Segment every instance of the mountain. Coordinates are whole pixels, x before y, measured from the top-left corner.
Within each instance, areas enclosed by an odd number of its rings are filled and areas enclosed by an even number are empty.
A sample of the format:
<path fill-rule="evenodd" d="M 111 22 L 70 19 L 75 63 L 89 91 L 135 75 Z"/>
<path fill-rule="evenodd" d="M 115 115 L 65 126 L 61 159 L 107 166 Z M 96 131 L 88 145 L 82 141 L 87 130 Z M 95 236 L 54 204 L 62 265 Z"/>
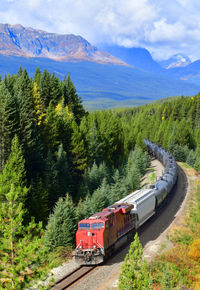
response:
<path fill-rule="evenodd" d="M 168 70 L 170 75 L 181 80 L 188 81 L 195 84 L 200 85 L 200 60 L 197 60 L 184 67 L 178 67 L 172 68 Z"/>
<path fill-rule="evenodd" d="M 80 36 L 76 36 L 71 34 L 67 35 L 62 35 L 53 33 L 49 33 L 41 30 L 37 30 L 32 28 L 26 28 L 21 25 L 0 24 L 0 54 L 7 55 L 26 57 L 40 57 L 54 59 L 60 61 L 90 61 L 100 63 L 109 63 L 119 65 L 127 65 L 123 62 L 115 58 L 111 55 L 105 52 L 100 51 L 100 50 L 93 46 L 86 40 Z"/>
<path fill-rule="evenodd" d="M 199 92 L 199 86 L 175 79 L 170 76 L 151 73 L 129 67 L 110 64 L 100 64 L 92 62 L 62 62 L 44 58 L 29 58 L 0 55 L 0 75 L 3 77 L 5 73 L 16 74 L 20 66 L 27 69 L 28 73 L 33 76 L 35 70 L 38 66 L 42 71 L 45 69 L 58 75 L 61 80 L 70 71 L 70 75 L 80 97 L 82 97 L 85 108 L 89 110 L 93 110 L 118 107 L 139 106 L 166 97 L 184 95 L 193 95 Z"/>
<path fill-rule="evenodd" d="M 160 66 L 152 57 L 148 50 L 144 48 L 137 48 L 133 47 L 131 48 L 127 48 L 122 46 L 112 45 L 101 45 L 100 48 L 108 52 L 113 55 L 113 56 L 122 60 L 128 64 L 134 66 L 132 67 L 138 68 L 145 71 L 156 73 L 165 73 L 165 69 Z"/>
<path fill-rule="evenodd" d="M 170 57 L 169 59 L 165 60 L 159 61 L 159 64 L 164 68 L 168 69 L 178 67 L 184 67 L 190 64 L 191 64 L 191 62 L 190 58 L 180 53 L 178 54 L 176 54 Z"/>
<path fill-rule="evenodd" d="M 179 79 L 179 72 L 175 72 L 175 69 L 165 69 L 155 62 L 149 52 L 143 48 L 127 48 L 115 46 L 104 47 L 108 52 L 103 52 L 90 44 L 89 42 L 80 36 L 71 35 L 60 35 L 30 28 L 26 28 L 20 25 L 0 24 L 0 74 L 2 77 L 7 73 L 16 74 L 20 66 L 27 69 L 28 73 L 33 76 L 35 70 L 38 66 L 42 71 L 46 69 L 62 78 L 69 73 L 79 94 L 82 98 L 84 104 L 87 109 L 98 109 L 141 105 L 166 97 L 182 95 L 193 95 L 199 92 L 199 86 Z M 109 53 L 113 53 L 113 56 Z"/>

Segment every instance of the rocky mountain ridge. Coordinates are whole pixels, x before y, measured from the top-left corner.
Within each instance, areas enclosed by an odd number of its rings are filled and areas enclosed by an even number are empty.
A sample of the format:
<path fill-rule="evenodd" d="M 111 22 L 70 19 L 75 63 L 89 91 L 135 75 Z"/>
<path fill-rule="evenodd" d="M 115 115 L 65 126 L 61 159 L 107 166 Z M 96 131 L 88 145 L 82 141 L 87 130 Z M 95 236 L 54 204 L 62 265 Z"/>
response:
<path fill-rule="evenodd" d="M 82 37 L 71 34 L 64 34 L 64 35 L 53 33 L 49 33 L 41 30 L 37 30 L 32 28 L 26 28 L 19 24 L 15 25 L 5 24 L 0 24 L 0 54 L 7 55 L 26 57 L 37 57 L 48 58 L 53 59 L 59 61 L 89 61 L 106 64 L 126 65 L 124 62 L 114 57 L 108 53 L 99 50 Z"/>
<path fill-rule="evenodd" d="M 162 67 L 168 69 L 175 68 L 184 67 L 192 63 L 191 62 L 191 61 L 189 57 L 181 53 L 177 54 L 176 54 L 170 57 L 169 59 L 160 61 L 159 63 L 161 66 Z"/>

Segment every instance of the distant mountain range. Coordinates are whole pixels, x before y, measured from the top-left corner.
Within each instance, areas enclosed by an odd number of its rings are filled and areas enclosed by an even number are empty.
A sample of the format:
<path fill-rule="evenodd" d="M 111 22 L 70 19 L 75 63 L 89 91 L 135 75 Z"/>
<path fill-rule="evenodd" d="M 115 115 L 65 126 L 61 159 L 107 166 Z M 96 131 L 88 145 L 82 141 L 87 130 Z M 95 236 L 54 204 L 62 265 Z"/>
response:
<path fill-rule="evenodd" d="M 101 47 L 100 48 L 108 52 L 114 56 L 120 59 L 136 68 L 150 72 L 157 73 L 164 73 L 165 69 L 160 66 L 152 57 L 148 50 L 144 48 L 128 48 L 120 46 L 114 45 L 111 46 L 107 45 L 101 45 Z"/>
<path fill-rule="evenodd" d="M 167 69 L 179 67 L 184 67 L 190 64 L 191 64 L 191 62 L 190 58 L 182 54 L 178 54 L 171 56 L 169 59 L 161 61 L 159 61 L 159 63 L 162 67 Z"/>
<path fill-rule="evenodd" d="M 127 48 L 115 45 L 111 46 L 103 45 L 100 47 L 106 51 L 107 51 L 115 57 L 118 58 L 131 65 L 135 68 L 143 70 L 151 73 L 158 74 L 167 75 L 165 76 L 176 78 L 180 80 L 188 81 L 197 85 L 200 85 L 200 59 L 192 63 L 189 57 L 180 53 L 172 56 L 169 59 L 161 61 L 155 61 L 152 57 L 148 50 L 144 48 Z"/>
<path fill-rule="evenodd" d="M 115 58 L 111 55 L 105 52 L 100 51 L 96 47 L 92 46 L 89 42 L 80 36 L 71 35 L 62 35 L 53 33 L 49 33 L 41 30 L 36 30 L 32 28 L 26 28 L 21 25 L 0 24 L 0 54 L 7 55 L 26 57 L 40 57 L 52 59 L 60 61 L 90 61 L 100 63 L 110 63 L 118 65 L 127 65 L 123 62 Z"/>
<path fill-rule="evenodd" d="M 182 95 L 193 95 L 199 92 L 200 88 L 200 61 L 191 63 L 187 56 L 177 55 L 164 62 L 156 62 L 146 48 L 126 48 L 118 46 L 108 46 L 102 45 L 99 49 L 90 44 L 89 42 L 80 36 L 70 35 L 61 35 L 28 28 L 18 25 L 0 24 L 0 75 L 17 72 L 20 66 L 27 69 L 30 75 L 33 75 L 36 68 L 38 67 L 42 70 L 46 69 L 57 74 L 61 79 L 69 72 L 80 96 L 82 96 L 84 105 L 88 109 L 99 109 L 116 107 L 141 105 L 147 103 L 166 97 Z M 188 82 L 189 79 L 193 83 Z"/>

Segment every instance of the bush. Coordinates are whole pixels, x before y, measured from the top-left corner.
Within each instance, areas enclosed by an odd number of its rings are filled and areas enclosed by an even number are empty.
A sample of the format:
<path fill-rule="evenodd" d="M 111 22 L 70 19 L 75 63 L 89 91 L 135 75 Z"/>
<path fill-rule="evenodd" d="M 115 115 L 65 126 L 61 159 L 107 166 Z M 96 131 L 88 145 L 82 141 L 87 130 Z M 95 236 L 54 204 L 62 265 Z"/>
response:
<path fill-rule="evenodd" d="M 194 167 L 195 162 L 196 158 L 196 152 L 194 150 L 190 150 L 190 151 L 187 158 L 186 163 L 193 167 Z"/>
<path fill-rule="evenodd" d="M 189 150 L 187 146 L 183 146 L 176 144 L 174 145 L 172 145 L 174 146 L 170 148 L 170 151 L 176 160 L 182 162 L 186 162 L 187 157 L 189 153 Z"/>
<path fill-rule="evenodd" d="M 189 257 L 190 257 L 194 260 L 200 263 L 200 239 L 196 239 L 189 248 L 189 254 L 188 252 Z"/>

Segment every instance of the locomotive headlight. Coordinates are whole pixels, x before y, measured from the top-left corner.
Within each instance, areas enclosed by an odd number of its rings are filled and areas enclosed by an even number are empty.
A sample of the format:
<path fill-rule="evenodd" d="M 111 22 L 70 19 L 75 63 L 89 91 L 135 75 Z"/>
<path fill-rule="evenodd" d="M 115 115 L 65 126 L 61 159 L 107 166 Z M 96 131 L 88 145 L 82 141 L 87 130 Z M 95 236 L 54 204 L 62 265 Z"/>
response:
<path fill-rule="evenodd" d="M 93 247 L 95 250 L 96 246 L 96 245 L 94 245 Z"/>
<path fill-rule="evenodd" d="M 82 249 L 82 246 L 78 247 L 81 249 Z"/>

